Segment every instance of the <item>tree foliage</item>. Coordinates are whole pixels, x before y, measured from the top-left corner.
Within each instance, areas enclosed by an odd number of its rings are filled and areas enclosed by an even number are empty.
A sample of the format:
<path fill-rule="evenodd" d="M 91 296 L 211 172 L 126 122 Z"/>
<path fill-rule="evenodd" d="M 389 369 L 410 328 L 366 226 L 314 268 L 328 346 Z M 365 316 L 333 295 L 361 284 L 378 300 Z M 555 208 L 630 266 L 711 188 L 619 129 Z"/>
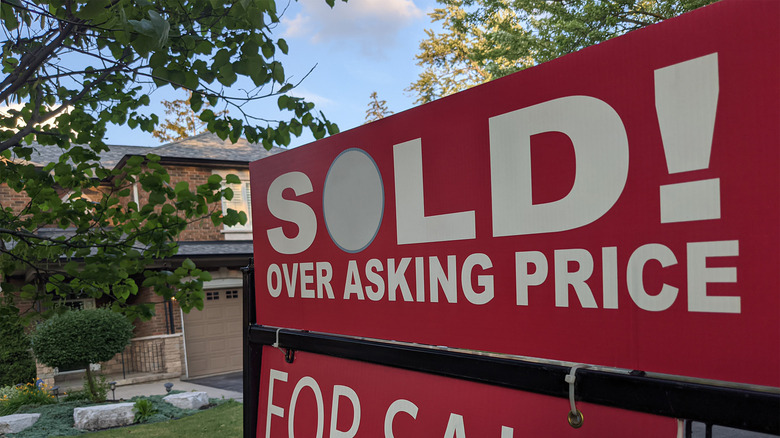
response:
<path fill-rule="evenodd" d="M 428 38 L 421 43 L 418 64 L 426 68 L 408 90 L 417 93 L 419 103 L 424 103 L 470 87 L 564 55 L 712 3 L 718 0 L 450 0 L 436 0 L 444 7 L 435 9 L 430 15 L 433 21 L 442 21 L 442 34 L 427 30 Z"/>
<path fill-rule="evenodd" d="M 218 203 L 233 196 L 219 175 L 212 175 L 206 184 L 195 187 L 180 183 L 173 185 L 158 156 L 132 157 L 119 168 L 102 167 L 98 155 L 108 150 L 103 138 L 111 123 L 152 132 L 160 119 L 146 108 L 150 103 L 149 93 L 158 88 L 171 87 L 190 91 L 189 108 L 218 137 L 235 141 L 242 137 L 266 147 L 289 144 L 291 135 L 300 135 L 305 127 L 318 139 L 338 128 L 314 110 L 314 104 L 285 94 L 294 87 L 279 58 L 289 50 L 286 40 L 272 38 L 272 30 L 280 20 L 275 0 L 3 0 L 0 4 L 0 31 L 3 35 L 0 63 L 4 75 L 0 81 L 0 101 L 17 104 L 0 115 L 0 192 L 27 196 L 25 205 L 12 205 L 7 195 L 0 198 L 0 271 L 3 305 L 10 306 L 13 298 L 44 301 L 44 318 L 52 315 L 51 297 L 78 294 L 107 299 L 131 317 L 150 317 L 153 304 L 128 305 L 128 299 L 142 287 L 150 287 L 167 299 L 175 296 L 185 311 L 203 306 L 202 282 L 211 278 L 187 259 L 175 270 L 151 270 L 152 262 L 177 254 L 177 236 L 193 221 L 211 220 L 214 225 L 244 223 L 247 215 L 230 210 L 224 215 Z M 282 121 L 246 113 L 245 103 L 265 98 L 276 100 Z M 36 148 L 59 147 L 59 159 L 47 164 L 35 163 Z M 8 278 L 22 270 L 29 273 L 19 292 Z M 138 204 L 128 198 L 135 183 L 147 194 Z M 206 104 L 230 107 L 230 115 L 209 110 Z M 238 82 L 250 91 L 239 93 L 227 89 Z M 224 182 L 239 183 L 232 175 Z"/>
<path fill-rule="evenodd" d="M 387 102 L 384 100 L 380 100 L 376 91 L 375 91 L 370 94 L 370 100 L 366 112 L 366 116 L 365 118 L 366 122 L 376 121 L 385 117 L 393 114 L 393 111 L 389 110 L 387 106 Z"/>
<path fill-rule="evenodd" d="M 31 354 L 31 346 L 29 338 L 25 333 L 18 316 L 14 314 L 0 314 L 0 359 L 0 387 L 6 386 L 10 386 L 31 381 L 35 379 L 36 373 L 36 366 Z"/>
<path fill-rule="evenodd" d="M 209 101 L 205 101 L 199 113 L 194 112 L 191 107 L 192 91 L 187 89 L 188 98 L 184 99 L 179 99 L 171 101 L 165 100 L 161 102 L 165 108 L 164 110 L 167 116 L 164 122 L 159 125 L 152 133 L 155 138 L 167 142 L 174 141 L 193 136 L 207 132 L 207 124 L 199 118 L 200 112 L 207 110 L 211 110 Z M 214 116 L 221 117 L 225 115 L 226 111 L 216 112 Z"/>
<path fill-rule="evenodd" d="M 51 367 L 64 368 L 82 368 L 86 369 L 87 387 L 93 399 L 100 398 L 100 394 L 96 393 L 97 388 L 89 365 L 107 361 L 125 349 L 133 335 L 133 326 L 123 315 L 106 309 L 90 309 L 86 310 L 70 311 L 56 315 L 38 326 L 32 336 L 32 344 L 34 353 L 39 362 Z"/>
<path fill-rule="evenodd" d="M 420 52 L 416 55 L 417 65 L 424 68 L 417 80 L 406 90 L 417 94 L 416 103 L 422 104 L 452 94 L 493 79 L 494 75 L 482 64 L 472 57 L 475 50 L 497 52 L 511 49 L 503 45 L 491 46 L 497 42 L 488 38 L 494 32 L 518 32 L 522 31 L 515 15 L 511 10 L 504 8 L 485 13 L 484 22 L 472 25 L 471 19 L 465 8 L 463 0 L 436 0 L 445 7 L 435 9 L 429 14 L 433 22 L 441 22 L 442 32 L 438 34 L 426 28 L 427 38 L 420 43 Z M 505 67 L 509 60 L 503 55 L 498 55 L 495 62 Z M 521 60 L 516 61 L 530 63 L 530 59 Z"/>

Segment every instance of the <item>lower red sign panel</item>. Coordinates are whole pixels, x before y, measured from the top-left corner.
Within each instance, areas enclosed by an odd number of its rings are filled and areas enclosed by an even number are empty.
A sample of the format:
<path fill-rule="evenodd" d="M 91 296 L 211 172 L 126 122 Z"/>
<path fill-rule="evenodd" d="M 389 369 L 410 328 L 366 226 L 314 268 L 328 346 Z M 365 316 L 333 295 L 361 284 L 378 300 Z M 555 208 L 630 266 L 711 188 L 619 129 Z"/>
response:
<path fill-rule="evenodd" d="M 573 429 L 567 422 L 568 400 L 444 377 L 296 351 L 294 363 L 286 363 L 280 350 L 267 346 L 263 348 L 262 358 L 257 437 L 320 437 L 341 438 L 364 437 L 434 437 L 455 438 L 478 437 L 512 438 L 533 436 L 576 437 L 630 436 L 635 437 L 674 437 L 677 433 L 677 421 L 673 419 L 578 402 L 576 407 L 583 413 L 584 423 L 580 429 Z"/>

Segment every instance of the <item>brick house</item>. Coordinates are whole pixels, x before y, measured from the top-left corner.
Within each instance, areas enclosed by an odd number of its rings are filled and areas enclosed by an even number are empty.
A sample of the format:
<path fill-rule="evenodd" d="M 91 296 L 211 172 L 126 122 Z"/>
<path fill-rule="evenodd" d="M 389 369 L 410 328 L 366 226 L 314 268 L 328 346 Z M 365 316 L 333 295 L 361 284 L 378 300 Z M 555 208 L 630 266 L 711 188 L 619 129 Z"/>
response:
<path fill-rule="evenodd" d="M 242 370 L 241 346 L 242 278 L 240 268 L 246 266 L 252 254 L 251 218 L 245 226 L 215 227 L 211 221 L 203 220 L 191 225 L 180 236 L 180 247 L 178 256 L 156 262 L 160 268 L 174 268 L 186 258 L 190 258 L 202 269 L 211 272 L 212 280 L 204 283 L 205 298 L 203 310 L 184 314 L 175 301 L 164 301 L 149 288 L 142 288 L 130 303 L 155 303 L 155 316 L 149 321 L 137 322 L 131 344 L 124 352 L 108 362 L 101 364 L 102 373 L 121 379 L 144 375 L 150 378 L 188 378 Z M 160 163 L 167 169 L 173 186 L 180 181 L 188 181 L 191 187 L 204 183 L 213 174 L 236 174 L 241 180 L 241 184 L 233 185 L 234 197 L 231 201 L 223 201 L 222 210 L 230 208 L 250 214 L 250 199 L 248 163 L 282 151 L 277 147 L 268 152 L 260 146 L 241 140 L 235 144 L 221 140 L 213 134 L 203 134 L 157 147 L 109 146 L 111 151 L 101 154 L 101 163 L 108 168 L 121 167 L 130 156 L 154 153 L 161 157 Z M 29 200 L 0 184 L 0 205 L 20 210 Z M 60 150 L 55 147 L 36 146 L 31 162 L 42 165 L 57 159 Z M 48 369 L 39 364 L 38 377 L 53 383 L 64 381 L 74 372 Z M 76 296 L 63 300 L 62 304 L 77 308 L 91 308 L 104 304 L 99 300 Z M 134 187 L 131 195 L 137 202 L 143 195 L 139 187 Z M 20 272 L 15 281 L 29 280 L 30 272 Z M 70 230 L 42 229 L 41 233 L 66 233 Z M 33 302 L 21 303 L 32 307 Z"/>

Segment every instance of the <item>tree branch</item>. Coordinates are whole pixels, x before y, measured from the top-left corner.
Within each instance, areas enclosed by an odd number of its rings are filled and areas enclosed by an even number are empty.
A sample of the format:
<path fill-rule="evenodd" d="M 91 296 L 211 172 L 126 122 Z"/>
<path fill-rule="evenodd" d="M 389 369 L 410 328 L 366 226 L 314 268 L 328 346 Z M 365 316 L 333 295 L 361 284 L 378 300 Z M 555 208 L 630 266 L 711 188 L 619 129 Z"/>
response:
<path fill-rule="evenodd" d="M 10 95 L 17 91 L 38 69 L 45 60 L 52 56 L 55 51 L 62 46 L 64 42 L 71 34 L 76 26 L 72 23 L 68 23 L 64 28 L 60 28 L 60 35 L 47 45 L 33 52 L 25 54 L 20 61 L 19 65 L 15 68 L 13 73 L 6 77 L 0 84 L 0 101 L 7 100 Z"/>

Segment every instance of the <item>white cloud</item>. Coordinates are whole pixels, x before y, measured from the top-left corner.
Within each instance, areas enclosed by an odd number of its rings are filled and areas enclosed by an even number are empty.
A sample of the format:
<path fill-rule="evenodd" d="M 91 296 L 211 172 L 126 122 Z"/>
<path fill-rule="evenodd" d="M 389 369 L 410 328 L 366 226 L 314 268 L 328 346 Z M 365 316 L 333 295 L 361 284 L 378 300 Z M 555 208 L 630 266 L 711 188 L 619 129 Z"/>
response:
<path fill-rule="evenodd" d="M 312 43 L 353 44 L 358 45 L 365 54 L 377 53 L 377 49 L 394 43 L 400 31 L 416 20 L 426 16 L 411 0 L 351 0 L 347 3 L 337 0 L 333 10 L 322 0 L 300 0 L 301 10 L 291 18 L 282 18 L 282 23 L 286 26 L 284 33 L 286 38 L 308 38 Z"/>
<path fill-rule="evenodd" d="M 313 103 L 320 109 L 332 105 L 334 101 L 318 94 L 307 91 L 307 90 L 297 88 L 290 91 L 288 94 L 294 97 L 302 98 L 309 102 Z"/>

